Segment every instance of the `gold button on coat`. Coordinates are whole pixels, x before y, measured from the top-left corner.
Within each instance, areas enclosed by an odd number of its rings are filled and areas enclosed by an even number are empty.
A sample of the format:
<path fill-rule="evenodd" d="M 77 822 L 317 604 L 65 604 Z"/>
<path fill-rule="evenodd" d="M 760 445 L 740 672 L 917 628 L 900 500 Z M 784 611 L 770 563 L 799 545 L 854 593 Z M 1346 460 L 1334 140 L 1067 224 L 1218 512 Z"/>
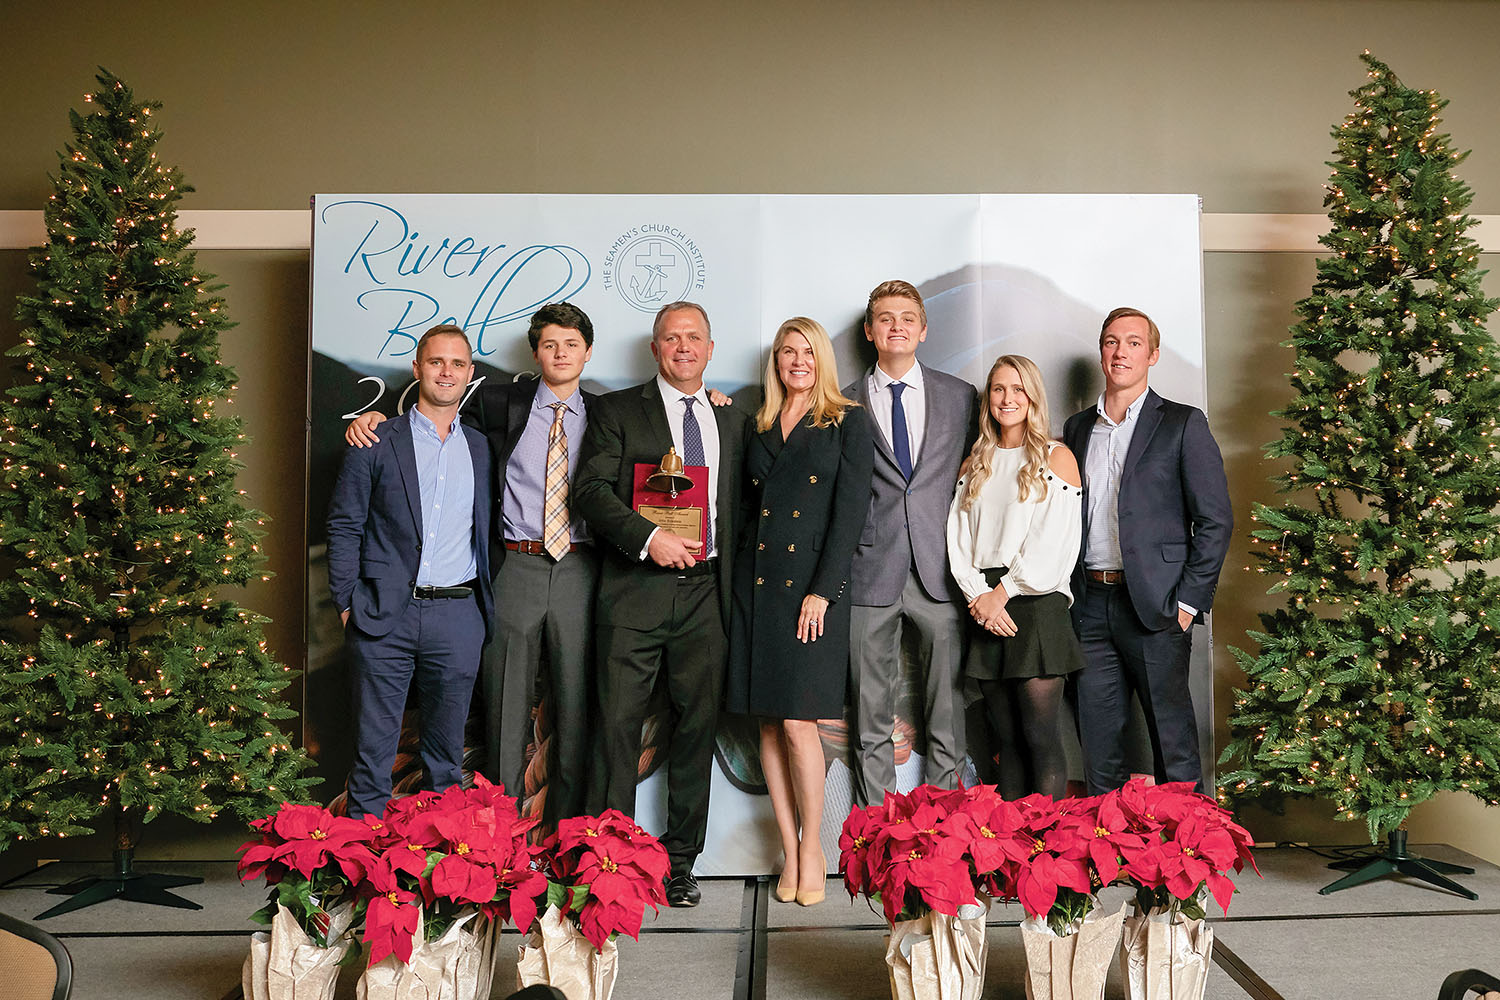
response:
<path fill-rule="evenodd" d="M 815 475 L 811 475 L 809 478 L 809 484 L 816 484 L 819 478 Z"/>
<path fill-rule="evenodd" d="M 795 552 L 795 544 L 789 544 L 787 548 L 788 552 Z"/>

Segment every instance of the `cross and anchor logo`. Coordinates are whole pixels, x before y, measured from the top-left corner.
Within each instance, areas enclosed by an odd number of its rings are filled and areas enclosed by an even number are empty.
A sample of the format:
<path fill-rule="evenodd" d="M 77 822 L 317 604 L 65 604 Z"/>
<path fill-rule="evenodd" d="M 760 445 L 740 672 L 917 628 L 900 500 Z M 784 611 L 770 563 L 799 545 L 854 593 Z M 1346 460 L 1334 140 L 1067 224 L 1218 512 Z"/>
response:
<path fill-rule="evenodd" d="M 654 312 L 667 303 L 686 298 L 693 289 L 703 287 L 704 279 L 703 254 L 692 239 L 676 228 L 662 225 L 645 225 L 619 238 L 605 261 L 605 283 L 613 286 L 629 305 L 644 312 Z"/>

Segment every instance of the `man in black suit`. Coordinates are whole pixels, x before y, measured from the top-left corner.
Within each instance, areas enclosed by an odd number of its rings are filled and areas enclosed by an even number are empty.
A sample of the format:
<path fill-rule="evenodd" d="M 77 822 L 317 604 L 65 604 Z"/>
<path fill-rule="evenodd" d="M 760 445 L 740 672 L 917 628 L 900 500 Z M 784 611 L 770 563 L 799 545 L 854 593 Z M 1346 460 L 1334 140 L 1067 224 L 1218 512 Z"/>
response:
<path fill-rule="evenodd" d="M 709 321 L 701 305 L 674 301 L 655 315 L 652 345 L 659 375 L 644 384 L 602 396 L 591 407 L 575 488 L 576 504 L 602 548 L 595 631 L 599 662 L 606 805 L 633 815 L 644 716 L 657 675 L 663 674 L 675 721 L 668 752 L 668 814 L 663 843 L 672 861 L 666 897 L 672 906 L 694 906 L 701 896 L 691 868 L 704 845 L 713 754 L 727 644 L 731 571 L 746 415 L 736 409 L 711 407 L 702 378 L 713 349 Z M 633 476 L 637 463 L 656 464 L 673 447 L 688 465 L 707 465 L 710 514 L 706 542 L 688 541 L 656 526 L 632 508 Z"/>
<path fill-rule="evenodd" d="M 1210 609 L 1232 530 L 1232 514 L 1221 457 L 1202 410 L 1164 399 L 1148 388 L 1148 371 L 1159 359 L 1160 333 L 1145 312 L 1119 307 L 1108 314 L 1101 329 L 1100 345 L 1105 387 L 1095 407 L 1074 414 L 1065 424 L 1064 439 L 1084 470 L 1084 541 L 1072 582 L 1073 619 L 1087 662 L 1077 681 L 1078 710 L 1089 792 L 1097 794 L 1122 786 L 1128 777 L 1123 743 L 1132 691 L 1139 697 L 1148 726 L 1157 780 L 1202 782 L 1196 720 L 1188 684 L 1192 624 Z"/>
<path fill-rule="evenodd" d="M 487 436 L 493 460 L 495 513 L 489 545 L 495 603 L 492 641 L 485 648 L 481 673 L 488 748 L 486 774 L 520 799 L 525 797 L 526 748 L 533 740 L 531 715 L 541 663 L 548 664 L 553 752 L 547 757 L 545 814 L 550 823 L 597 809 L 585 796 L 591 769 L 592 621 L 598 564 L 585 523 L 568 501 L 588 411 L 596 397 L 580 388 L 581 375 L 592 352 L 594 330 L 588 315 L 569 302 L 546 304 L 532 316 L 527 336 L 541 377 L 509 382 L 486 379 L 463 408 L 463 421 Z M 350 443 L 357 443 L 379 419 L 367 413 L 350 425 Z"/>

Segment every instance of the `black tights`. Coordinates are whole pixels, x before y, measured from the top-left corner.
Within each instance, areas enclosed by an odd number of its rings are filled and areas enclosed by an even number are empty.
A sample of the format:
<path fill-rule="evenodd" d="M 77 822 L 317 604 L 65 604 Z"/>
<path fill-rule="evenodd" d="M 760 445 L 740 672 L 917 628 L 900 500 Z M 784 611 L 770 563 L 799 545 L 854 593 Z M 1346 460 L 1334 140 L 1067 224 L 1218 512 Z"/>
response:
<path fill-rule="evenodd" d="M 1011 680 L 988 680 L 979 682 L 994 733 L 999 767 L 998 790 L 1005 799 L 1012 800 L 1033 792 L 1041 792 L 1060 800 L 1066 792 L 1067 776 L 1060 726 L 1060 714 L 1065 678 L 1058 676 Z"/>

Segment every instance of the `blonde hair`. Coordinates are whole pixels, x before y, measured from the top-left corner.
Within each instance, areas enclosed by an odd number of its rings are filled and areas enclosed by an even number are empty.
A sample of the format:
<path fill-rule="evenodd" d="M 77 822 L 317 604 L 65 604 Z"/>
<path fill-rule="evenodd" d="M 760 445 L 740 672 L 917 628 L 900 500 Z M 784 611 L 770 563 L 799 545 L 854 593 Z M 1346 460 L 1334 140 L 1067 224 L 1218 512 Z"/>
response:
<path fill-rule="evenodd" d="M 1022 443 L 1026 460 L 1017 474 L 1018 500 L 1025 502 L 1030 496 L 1034 486 L 1038 492 L 1037 501 L 1046 498 L 1047 487 L 1044 471 L 1048 468 L 1051 438 L 1049 417 L 1044 385 L 1039 369 L 1029 358 L 1017 355 L 1003 355 L 994 362 L 986 379 L 980 418 L 980 432 L 970 452 L 968 472 L 960 509 L 969 510 L 992 473 L 995 454 L 1001 443 L 1001 429 L 991 413 L 989 402 L 990 388 L 1000 368 L 1009 367 L 1016 371 L 1029 403 Z"/>
<path fill-rule="evenodd" d="M 808 414 L 816 428 L 841 423 L 847 407 L 859 405 L 840 391 L 831 341 L 824 327 L 815 320 L 805 317 L 794 317 L 783 322 L 776 332 L 765 369 L 763 402 L 756 415 L 756 424 L 759 431 L 768 430 L 778 419 L 787 394 L 778 371 L 777 357 L 790 333 L 800 333 L 812 349 L 815 365 L 814 380 Z"/>

